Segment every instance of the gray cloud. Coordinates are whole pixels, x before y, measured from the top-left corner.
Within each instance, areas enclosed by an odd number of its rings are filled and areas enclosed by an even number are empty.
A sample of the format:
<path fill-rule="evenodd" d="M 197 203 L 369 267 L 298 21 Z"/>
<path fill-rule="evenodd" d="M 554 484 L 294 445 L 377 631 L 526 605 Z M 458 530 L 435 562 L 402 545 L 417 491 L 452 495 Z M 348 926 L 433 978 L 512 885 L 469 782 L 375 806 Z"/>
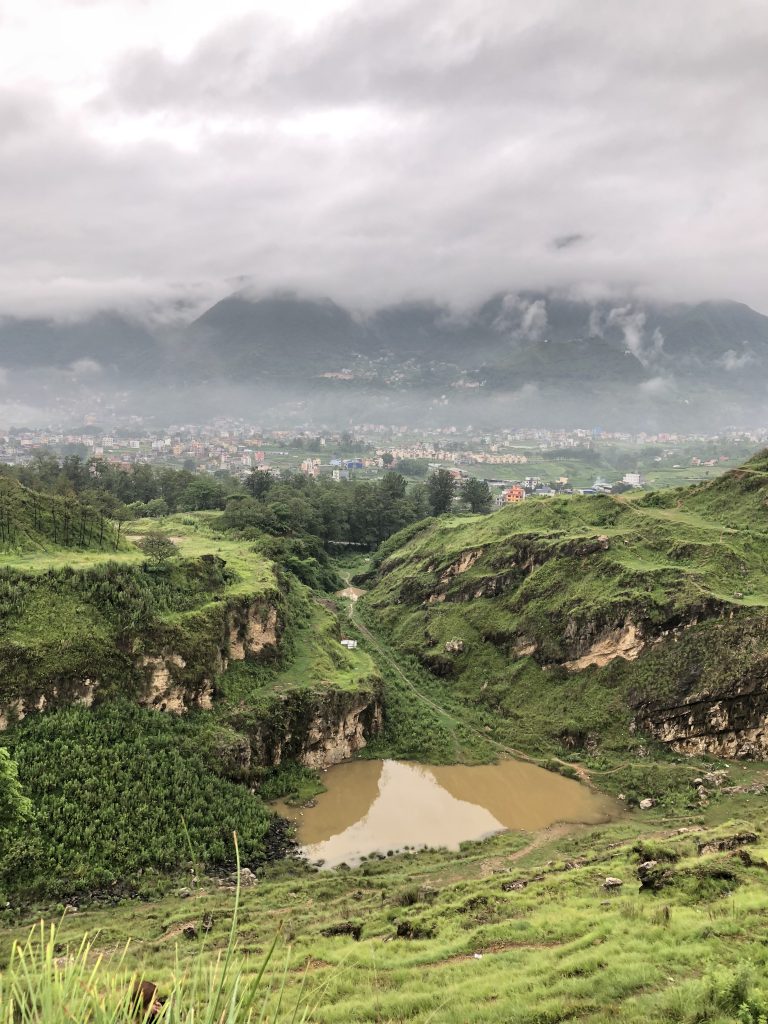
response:
<path fill-rule="evenodd" d="M 551 243 L 554 248 L 559 250 L 569 248 L 585 241 L 585 236 L 580 233 L 573 233 L 555 237 Z"/>
<path fill-rule="evenodd" d="M 0 187 L 4 232 L 0 311 L 71 311 L 88 306 L 187 303 L 191 309 L 244 276 L 258 290 L 288 285 L 363 305 L 430 294 L 462 304 L 496 290 L 554 287 L 681 299 L 735 297 L 768 311 L 764 256 L 768 243 L 768 123 L 761 112 L 768 89 L 768 21 L 759 0 L 685 0 L 665 8 L 638 2 L 555 0 L 519 5 L 496 0 L 397 0 L 377 7 L 362 1 L 308 28 L 261 14 L 222 23 L 181 56 L 151 46 L 119 53 L 95 91 L 68 105 L 43 86 L 0 80 Z M 628 347 L 649 359 L 662 342 L 642 337 L 643 325 L 624 324 Z"/>

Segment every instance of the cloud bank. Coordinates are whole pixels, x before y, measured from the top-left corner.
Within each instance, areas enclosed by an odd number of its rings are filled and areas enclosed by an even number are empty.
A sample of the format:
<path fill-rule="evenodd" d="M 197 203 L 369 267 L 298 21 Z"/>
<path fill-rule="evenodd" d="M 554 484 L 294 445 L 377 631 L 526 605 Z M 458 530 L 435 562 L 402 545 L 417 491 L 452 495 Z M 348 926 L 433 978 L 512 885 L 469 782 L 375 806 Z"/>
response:
<path fill-rule="evenodd" d="M 768 247 L 768 121 L 762 112 L 768 89 L 768 20 L 760 0 L 684 0 L 672 5 L 626 0 L 543 0 L 511 4 L 503 0 L 394 0 L 380 5 L 332 0 L 278 4 L 223 0 L 215 5 L 125 0 L 9 0 L 0 16 L 7 59 L 0 74 L 0 201 L 4 226 L 0 313 L 70 313 L 90 308 L 143 303 L 191 310 L 246 281 L 258 290 L 289 286 L 361 306 L 426 295 L 462 305 L 499 289 L 560 288 L 685 300 L 731 297 L 768 311 L 764 253 Z M 627 324 L 627 345 L 634 350 L 638 325 Z"/>

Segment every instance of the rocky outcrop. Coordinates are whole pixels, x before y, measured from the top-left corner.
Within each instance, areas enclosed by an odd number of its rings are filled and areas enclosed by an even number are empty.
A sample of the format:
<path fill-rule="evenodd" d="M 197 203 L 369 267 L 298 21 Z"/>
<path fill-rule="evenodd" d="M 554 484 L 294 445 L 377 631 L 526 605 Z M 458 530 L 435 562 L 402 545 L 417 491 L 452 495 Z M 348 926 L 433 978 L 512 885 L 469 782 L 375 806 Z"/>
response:
<path fill-rule="evenodd" d="M 383 723 L 383 709 L 378 689 L 373 687 L 356 693 L 334 690 L 321 692 L 299 691 L 276 695 L 267 715 L 250 732 L 253 760 L 261 764 L 277 765 L 286 760 L 297 760 L 309 767 L 318 769 L 347 760 L 366 746 L 370 739 L 380 733 Z"/>
<path fill-rule="evenodd" d="M 627 660 L 633 660 L 638 657 L 643 648 L 643 640 L 639 629 L 633 622 L 628 621 L 621 627 L 608 631 L 599 638 L 595 640 L 586 652 L 579 657 L 564 663 L 565 667 L 573 672 L 592 666 L 600 667 L 606 665 L 615 658 L 621 657 Z"/>
<path fill-rule="evenodd" d="M 244 598 L 211 608 L 209 612 L 195 613 L 188 619 L 134 638 L 129 645 L 114 652 L 121 664 L 116 673 L 122 692 L 131 692 L 142 706 L 178 714 L 192 708 L 210 709 L 212 705 L 216 679 L 227 667 L 230 660 L 271 657 L 277 653 L 282 627 L 276 600 Z M 42 679 L 23 694 L 10 694 L 0 706 L 0 732 L 32 712 L 77 704 L 92 705 L 102 692 L 107 697 L 114 693 L 115 678 L 90 676 L 94 666 L 83 656 L 82 666 L 76 665 L 56 679 Z M 24 651 L 24 656 L 32 663 L 33 652 Z"/>
<path fill-rule="evenodd" d="M 677 752 L 694 755 L 708 754 L 724 758 L 768 758 L 768 691 L 729 695 L 701 694 L 692 696 L 680 703 L 666 706 L 645 706 L 635 719 L 637 727 L 666 743 Z"/>
<path fill-rule="evenodd" d="M 380 704 L 364 697 L 346 712 L 334 721 L 327 721 L 319 715 L 312 720 L 303 745 L 304 749 L 300 759 L 305 766 L 315 769 L 323 768 L 349 759 L 367 745 L 368 739 L 377 734 L 381 730 L 383 718 Z"/>
<path fill-rule="evenodd" d="M 276 608 L 254 601 L 245 610 L 230 613 L 228 621 L 228 648 L 226 657 L 232 660 L 244 660 L 250 656 L 257 656 L 268 647 L 275 648 L 278 641 L 277 633 L 278 617 Z"/>
<path fill-rule="evenodd" d="M 145 656 L 142 660 L 142 666 L 147 670 L 149 678 L 148 691 L 140 702 L 145 706 L 180 715 L 190 707 L 195 706 L 205 709 L 211 709 L 213 688 L 211 681 L 204 677 L 197 687 L 191 688 L 182 682 L 177 671 L 186 668 L 186 661 L 178 653 L 165 656 Z"/>

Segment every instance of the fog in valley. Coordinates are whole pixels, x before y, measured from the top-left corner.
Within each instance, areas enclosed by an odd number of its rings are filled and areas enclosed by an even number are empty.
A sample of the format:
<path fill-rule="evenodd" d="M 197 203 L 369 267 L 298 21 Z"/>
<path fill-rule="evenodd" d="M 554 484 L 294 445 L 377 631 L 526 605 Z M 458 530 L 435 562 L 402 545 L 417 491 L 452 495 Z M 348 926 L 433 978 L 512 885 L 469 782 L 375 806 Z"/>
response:
<path fill-rule="evenodd" d="M 0 288 L 0 426 L 151 417 L 156 424 L 236 414 L 258 423 L 339 426 L 368 421 L 414 425 L 576 425 L 672 430 L 763 423 L 767 417 L 768 303 L 764 273 L 766 152 L 766 21 L 759 5 L 741 1 L 733 9 L 686 0 L 667 10 L 550 0 L 535 6 L 400 0 L 375 11 L 359 0 L 274 3 L 225 0 L 213 7 L 163 0 L 146 8 L 121 0 L 92 5 L 30 0 L 2 21 L 8 58 L 0 74 L 0 203 L 5 229 Z"/>

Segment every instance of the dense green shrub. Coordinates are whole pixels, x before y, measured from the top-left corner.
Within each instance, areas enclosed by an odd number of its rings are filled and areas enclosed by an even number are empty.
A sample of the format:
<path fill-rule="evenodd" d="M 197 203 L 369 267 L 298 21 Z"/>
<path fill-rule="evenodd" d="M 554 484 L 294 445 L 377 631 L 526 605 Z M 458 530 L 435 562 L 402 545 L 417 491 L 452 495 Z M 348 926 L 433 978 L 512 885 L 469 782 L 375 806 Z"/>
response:
<path fill-rule="evenodd" d="M 261 801 L 244 787 L 223 779 L 210 768 L 205 756 L 204 731 L 212 726 L 204 715 L 176 717 L 142 709 L 123 702 L 94 709 L 74 708 L 29 718 L 2 737 L 17 765 L 22 789 L 32 799 L 34 819 L 30 825 L 22 826 L 23 850 L 0 858 L 0 876 L 9 891 L 18 886 L 45 894 L 62 896 L 110 887 L 148 870 L 179 872 L 189 869 L 191 858 L 211 869 L 233 868 L 232 832 L 237 830 L 244 862 L 252 866 L 264 858 L 272 817 Z"/>

